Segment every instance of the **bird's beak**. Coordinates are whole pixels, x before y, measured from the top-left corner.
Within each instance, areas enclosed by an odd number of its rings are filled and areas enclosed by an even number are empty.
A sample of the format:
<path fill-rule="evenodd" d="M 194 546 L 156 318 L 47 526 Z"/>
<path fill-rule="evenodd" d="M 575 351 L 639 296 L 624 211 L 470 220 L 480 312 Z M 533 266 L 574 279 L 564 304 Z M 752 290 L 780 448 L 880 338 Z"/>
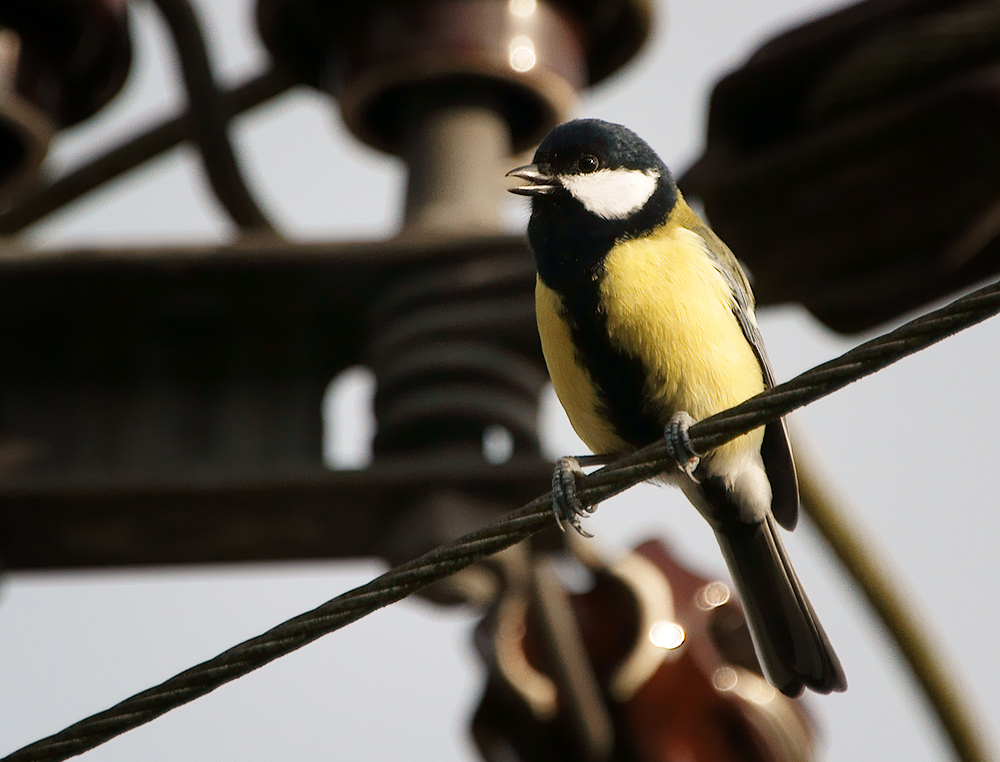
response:
<path fill-rule="evenodd" d="M 528 184 L 507 189 L 512 193 L 528 196 L 543 195 L 555 192 L 561 185 L 557 177 L 542 173 L 537 164 L 530 164 L 510 170 L 505 176 L 520 178 L 530 183 Z"/>

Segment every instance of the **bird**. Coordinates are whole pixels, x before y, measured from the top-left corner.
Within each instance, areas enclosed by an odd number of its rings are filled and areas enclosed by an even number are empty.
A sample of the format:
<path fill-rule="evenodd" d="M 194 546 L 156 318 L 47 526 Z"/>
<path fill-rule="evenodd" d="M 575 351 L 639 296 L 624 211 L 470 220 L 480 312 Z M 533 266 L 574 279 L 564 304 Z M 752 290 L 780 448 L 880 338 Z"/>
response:
<path fill-rule="evenodd" d="M 688 426 L 738 404 L 774 385 L 774 376 L 756 320 L 750 281 L 735 256 L 683 197 L 666 165 L 648 143 L 627 127 L 596 119 L 579 119 L 556 126 L 541 142 L 531 162 L 507 173 L 525 182 L 508 190 L 531 198 L 528 241 L 536 263 L 535 309 L 542 350 L 554 389 L 575 431 L 596 455 L 619 456 L 665 438 L 680 467 L 664 478 L 678 486 L 712 527 L 742 602 L 762 672 L 774 687 L 789 696 L 799 696 L 805 687 L 820 693 L 847 690 L 845 673 L 788 558 L 777 525 L 793 530 L 800 509 L 797 480 L 785 424 L 781 419 L 743 435 L 699 457 L 689 448 Z"/>

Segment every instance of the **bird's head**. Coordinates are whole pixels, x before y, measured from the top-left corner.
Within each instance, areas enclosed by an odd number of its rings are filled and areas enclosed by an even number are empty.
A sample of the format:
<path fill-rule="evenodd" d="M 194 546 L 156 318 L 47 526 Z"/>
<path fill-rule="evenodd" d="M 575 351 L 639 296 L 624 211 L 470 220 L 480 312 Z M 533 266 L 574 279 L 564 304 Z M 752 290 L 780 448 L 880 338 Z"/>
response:
<path fill-rule="evenodd" d="M 527 184 L 509 189 L 514 193 L 532 197 L 532 213 L 528 228 L 528 236 L 541 278 L 554 289 L 589 280 L 616 242 L 645 235 L 666 222 L 678 199 L 677 189 L 667 167 L 647 143 L 623 126 L 593 119 L 569 121 L 553 129 L 539 145 L 532 164 L 512 170 L 507 175 L 525 180 Z"/>
<path fill-rule="evenodd" d="M 664 190 L 669 191 L 667 201 L 672 205 L 675 189 L 669 170 L 649 145 L 632 131 L 623 126 L 594 119 L 582 119 L 559 125 L 548 134 L 535 153 L 533 163 L 510 171 L 507 175 L 525 180 L 527 184 L 512 188 L 509 192 L 533 197 L 533 208 L 553 206 L 571 214 L 575 206 L 598 219 L 611 222 L 626 221 L 643 211 L 652 199 L 661 200 Z M 668 208 L 660 212 L 669 213 Z"/>

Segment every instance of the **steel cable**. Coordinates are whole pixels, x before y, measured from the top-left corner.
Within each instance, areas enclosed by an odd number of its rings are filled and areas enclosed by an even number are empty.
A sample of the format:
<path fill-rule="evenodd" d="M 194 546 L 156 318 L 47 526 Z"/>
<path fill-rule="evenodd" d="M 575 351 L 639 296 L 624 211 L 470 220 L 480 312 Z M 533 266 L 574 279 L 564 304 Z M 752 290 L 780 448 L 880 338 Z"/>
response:
<path fill-rule="evenodd" d="M 279 625 L 114 706 L 4 757 L 0 762 L 53 762 L 75 756 L 211 691 L 376 610 L 397 601 L 450 574 L 522 540 L 555 523 L 550 507 L 551 493 L 535 499 L 497 523 L 442 546 L 312 610 Z M 991 284 L 852 350 L 738 406 L 691 426 L 689 434 L 696 451 L 704 452 L 824 396 L 882 368 L 1000 312 L 1000 284 Z M 580 479 L 579 496 L 585 505 L 594 505 L 673 466 L 664 445 L 658 442 Z"/>

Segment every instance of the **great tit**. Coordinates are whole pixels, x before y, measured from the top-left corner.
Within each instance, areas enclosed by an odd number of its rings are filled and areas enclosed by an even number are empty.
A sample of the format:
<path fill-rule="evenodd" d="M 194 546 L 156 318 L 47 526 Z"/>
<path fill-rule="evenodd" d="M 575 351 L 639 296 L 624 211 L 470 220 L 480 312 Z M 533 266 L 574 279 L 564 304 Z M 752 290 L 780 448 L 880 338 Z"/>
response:
<path fill-rule="evenodd" d="M 754 301 L 748 279 L 734 255 L 685 201 L 665 164 L 645 141 L 623 126 L 586 118 L 555 127 L 540 144 L 532 163 L 507 173 L 528 183 L 509 190 L 532 198 L 528 240 L 537 263 L 536 314 L 542 348 L 554 388 L 576 432 L 596 454 L 623 454 L 654 442 L 668 432 L 684 435 L 686 424 L 728 409 L 775 384 L 754 313 Z M 711 525 L 742 600 L 761 667 L 772 684 L 788 696 L 799 695 L 805 686 L 822 693 L 846 690 L 845 674 L 789 561 L 776 527 L 795 528 L 799 503 L 796 474 L 783 421 L 779 420 L 723 445 L 670 476 Z"/>

